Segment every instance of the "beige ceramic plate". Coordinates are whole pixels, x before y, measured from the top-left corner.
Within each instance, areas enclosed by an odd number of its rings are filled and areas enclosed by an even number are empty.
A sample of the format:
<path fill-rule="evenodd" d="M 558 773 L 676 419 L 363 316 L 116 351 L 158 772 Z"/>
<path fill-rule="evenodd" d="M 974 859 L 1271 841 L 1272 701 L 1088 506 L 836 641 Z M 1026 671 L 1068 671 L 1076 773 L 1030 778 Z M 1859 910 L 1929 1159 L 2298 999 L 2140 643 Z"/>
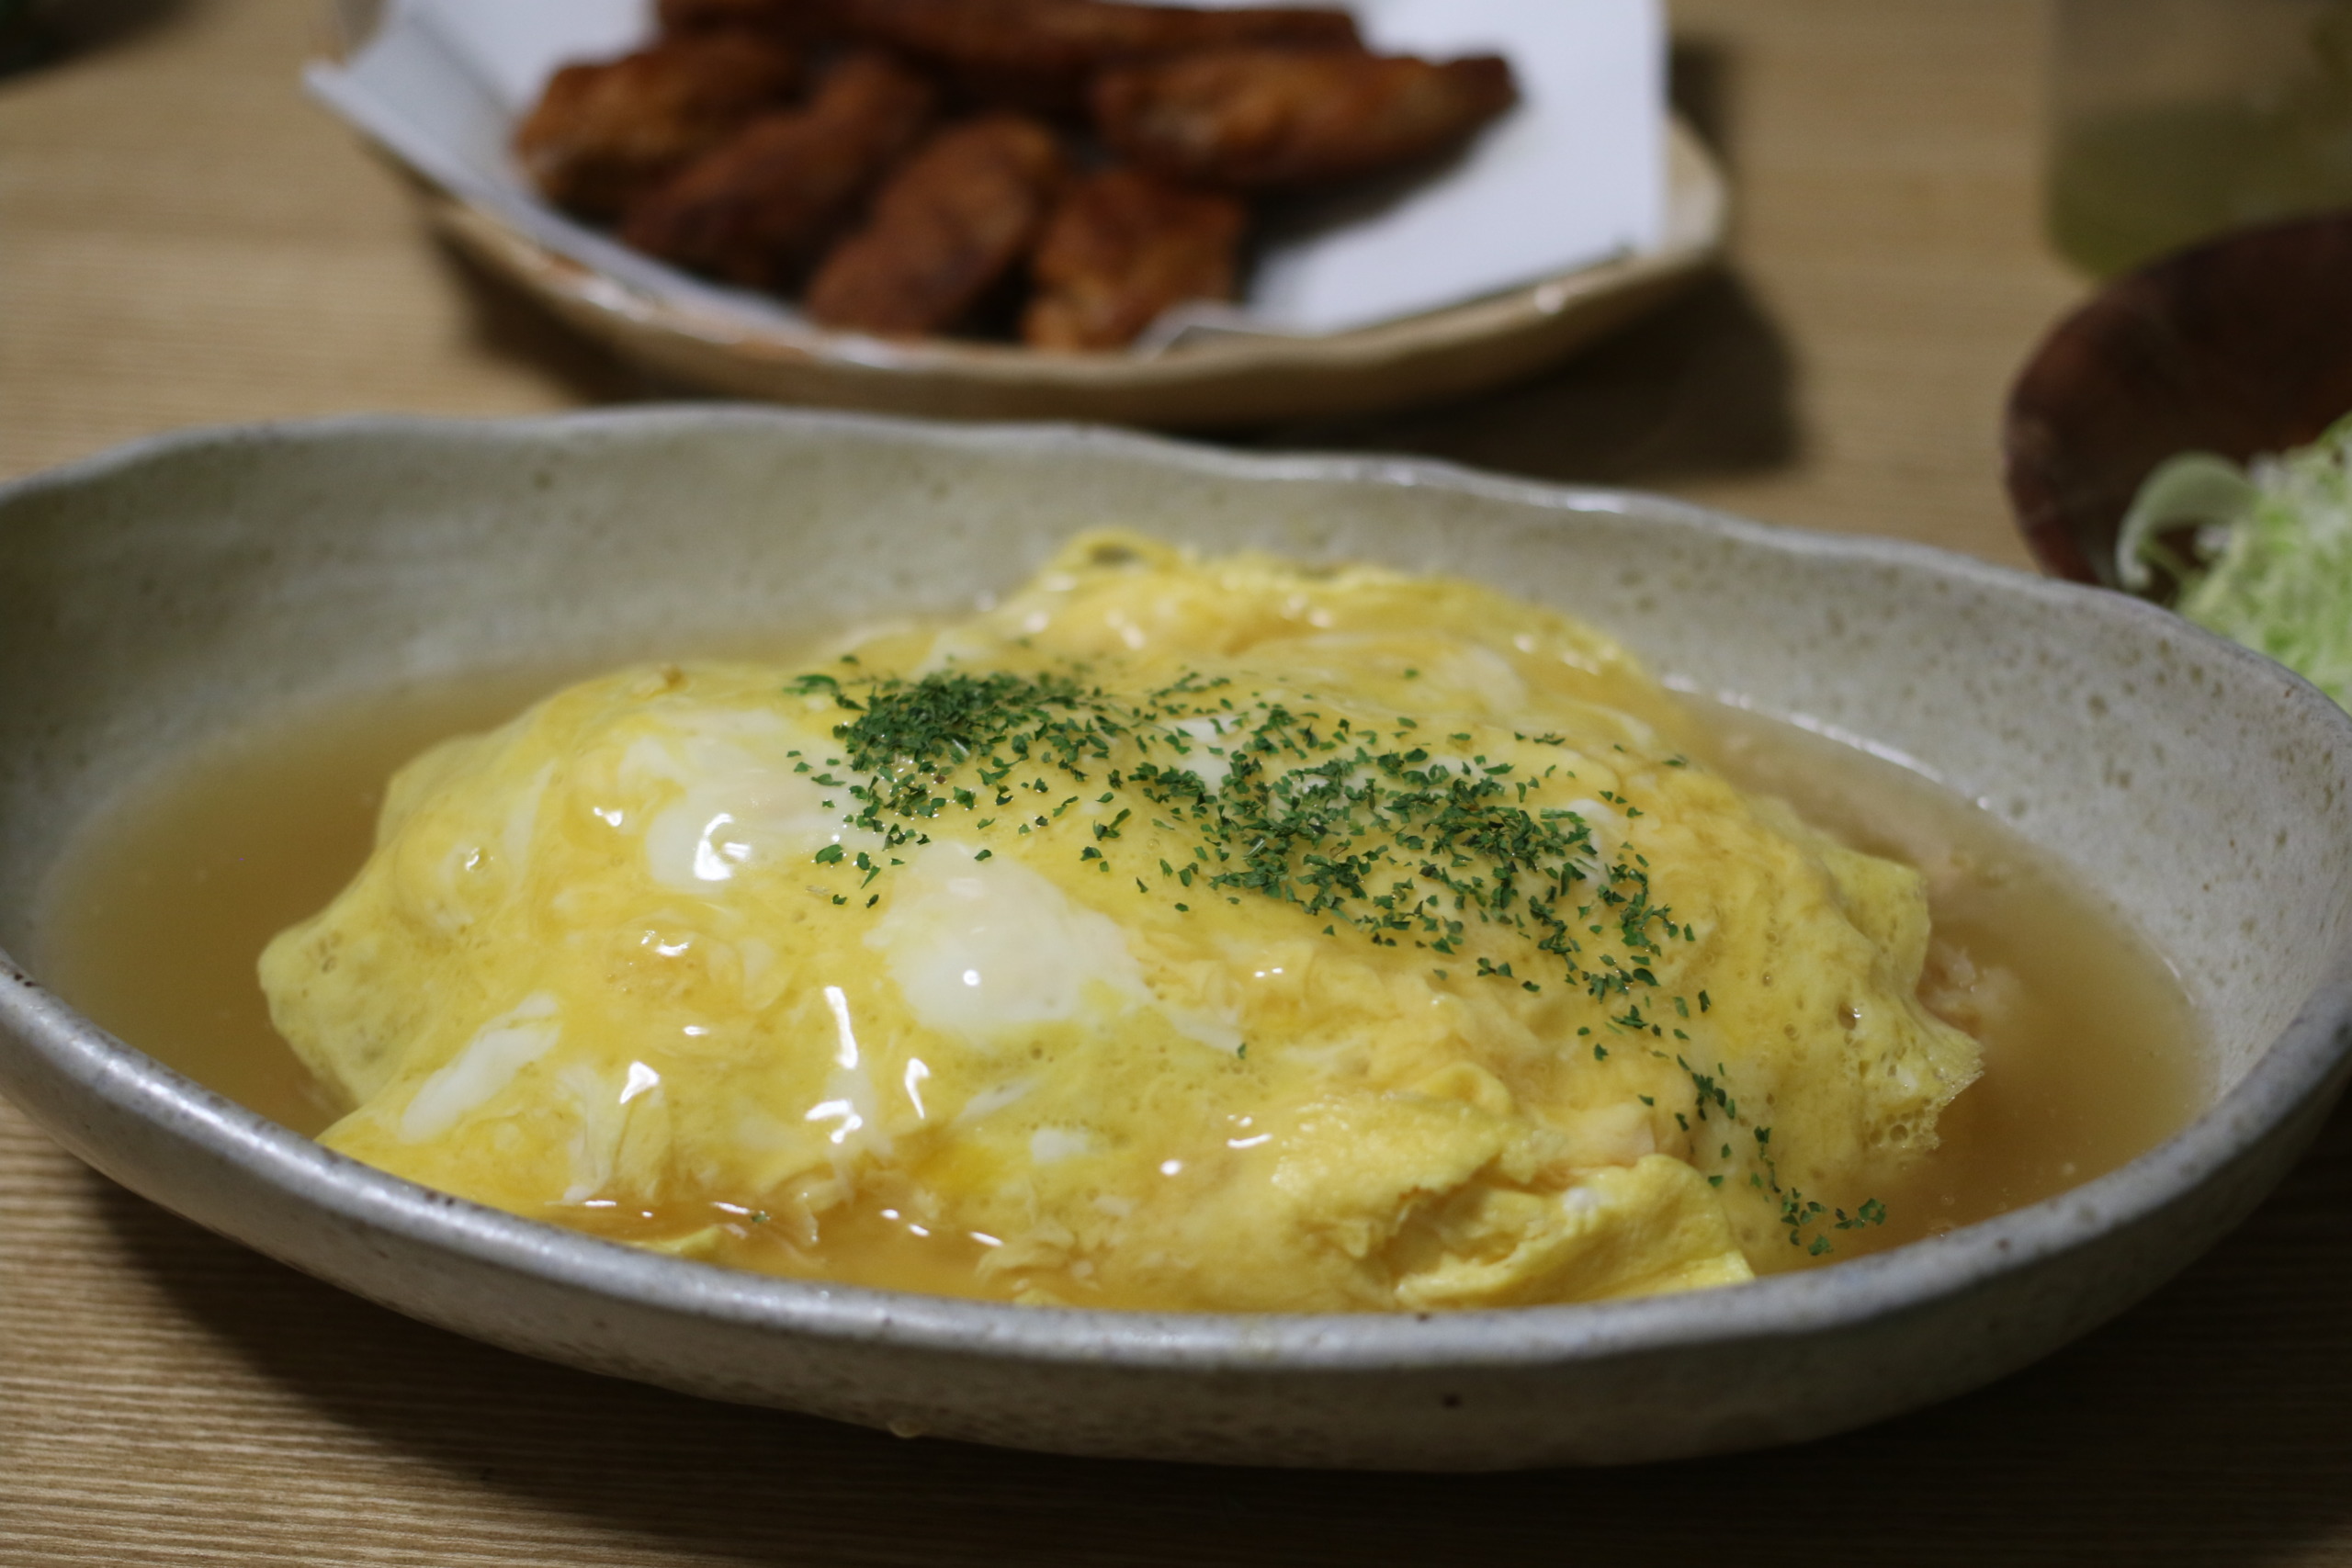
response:
<path fill-rule="evenodd" d="M 1534 486 L 1398 458 L 1244 457 L 1092 430 L 950 426 L 732 407 L 493 425 L 377 419 L 184 434 L 0 489 L 0 1092 L 96 1168 L 202 1224 L 416 1317 L 527 1353 L 699 1393 L 939 1435 L 1079 1453 L 1263 1463 L 1469 1468 L 1653 1459 L 1799 1440 L 1887 1416 L 2001 1376 L 2126 1307 L 2206 1247 L 2275 1183 L 2325 1115 L 2352 1055 L 2352 719 L 2297 677 L 2139 601 L 1893 543 L 1770 529 L 1649 496 Z M 2124 912 L 2175 964 L 2205 1027 L 2211 1098 L 2191 1127 L 2124 1168 L 2046 1201 L 1877 1256 L 1713 1292 L 1591 1304 L 1435 1314 L 1245 1316 L 1026 1308 L 751 1275 L 628 1248 L 444 1196 L 351 1161 L 219 1097 L 99 1029 L 40 984 L 38 889 L 93 806 L 209 737 L 285 706 L 455 671 L 672 655 L 911 610 L 943 611 L 1019 581 L 1074 528 L 1108 521 L 1193 543 L 1455 571 L 1606 624 L 1675 683 L 1888 747 L 1997 813 Z M 1 1196 L 0 1224 L 38 1225 L 28 1195 Z"/>
<path fill-rule="evenodd" d="M 1127 354 L 1046 355 L 1010 345 L 948 340 L 884 346 L 851 334 L 819 334 L 818 348 L 658 299 L 546 248 L 484 209 L 435 192 L 431 209 L 440 229 L 467 254 L 531 293 L 572 324 L 633 362 L 686 383 L 754 399 L 936 416 L 1000 419 L 1078 418 L 1172 428 L 1230 426 L 1440 401 L 1507 381 L 1554 363 L 1665 299 L 1716 258 L 1724 231 L 1728 199 L 1721 173 L 1693 134 L 1678 122 L 1669 127 L 1668 231 L 1658 251 L 1614 260 L 1476 301 L 1345 333 L 1313 337 L 1232 336 L 1178 345 L 1152 356 Z"/>
<path fill-rule="evenodd" d="M 1044 355 L 1014 345 L 941 339 L 904 344 L 816 330 L 789 337 L 650 294 L 546 247 L 496 215 L 426 183 L 432 221 L 461 250 L 625 358 L 680 383 L 748 398 L 882 412 L 976 419 L 1079 419 L 1174 428 L 1222 427 L 1388 409 L 1443 400 L 1510 380 L 1556 362 L 1667 299 L 1717 259 L 1726 230 L 1729 197 L 1722 172 L 1693 133 L 1678 119 L 1667 128 L 1667 215 L 1659 248 L 1555 276 L 1500 294 L 1349 332 L 1315 336 L 1206 336 L 1152 354 Z M 381 0 L 341 0 L 330 10 L 331 47 L 343 53 L 376 29 Z"/>

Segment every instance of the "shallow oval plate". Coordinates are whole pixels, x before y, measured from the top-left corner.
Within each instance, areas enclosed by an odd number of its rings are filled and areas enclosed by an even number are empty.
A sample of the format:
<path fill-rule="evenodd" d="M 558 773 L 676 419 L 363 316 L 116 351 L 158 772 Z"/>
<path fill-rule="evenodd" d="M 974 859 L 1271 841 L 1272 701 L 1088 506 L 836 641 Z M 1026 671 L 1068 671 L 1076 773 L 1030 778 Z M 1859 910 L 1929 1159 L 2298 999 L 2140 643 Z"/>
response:
<path fill-rule="evenodd" d="M 204 1089 L 82 1020 L 19 963 L 0 958 L 0 1088 L 69 1148 L 124 1184 L 219 1232 L 413 1316 L 531 1354 L 700 1393 L 922 1432 L 1069 1452 L 1283 1464 L 1464 1468 L 1637 1461 L 1796 1440 L 1867 1422 L 1999 1377 L 2114 1314 L 2180 1267 L 2253 1206 L 2301 1148 L 2343 1082 L 2352 1044 L 2352 720 L 2292 675 L 2139 603 L 1897 544 L 1771 530 L 1650 497 L 1536 487 L 1415 461 L 1243 457 L 1086 430 L 963 428 L 745 410 L 672 409 L 499 425 L 366 419 L 174 436 L 0 490 L 0 946 L 38 959 L 37 898 L 61 843 L 95 806 L 210 733 L 288 704 L 469 669 L 701 651 L 887 613 L 952 610 L 1016 582 L 1074 528 L 1114 522 L 1197 543 L 1464 572 L 1616 629 L 1669 679 L 1907 757 L 2069 864 L 2174 960 L 2210 1034 L 2214 1107 L 2177 1139 L 2062 1197 L 1913 1247 L 1718 1292 L 1613 1303 L 1429 1316 L 1197 1316 L 1020 1308 L 762 1278 L 628 1249 L 438 1195 L 341 1157 Z"/>
<path fill-rule="evenodd" d="M 1529 375 L 1566 357 L 1675 295 L 1717 259 L 1726 226 L 1727 199 L 1722 174 L 1693 134 L 1678 120 L 1668 127 L 1667 231 L 1658 250 L 1620 257 L 1472 301 L 1346 332 L 1318 335 L 1214 334 L 1153 353 L 1046 354 L 1012 345 L 947 338 L 885 344 L 855 334 L 812 331 L 786 337 L 661 299 L 547 247 L 485 209 L 437 192 L 426 197 L 435 225 L 465 253 L 535 297 L 569 323 L 631 362 L 687 385 L 761 400 L 945 417 L 1004 420 L 1082 418 L 1165 428 L 1223 428 L 1398 409 L 1450 400 Z"/>
<path fill-rule="evenodd" d="M 1565 358 L 1679 292 L 1720 256 L 1728 224 L 1727 180 L 1690 126 L 1669 114 L 1664 128 L 1662 220 L 1656 244 L 1468 299 L 1346 330 L 1318 333 L 1188 332 L 1159 349 L 1045 354 L 1013 344 L 950 337 L 900 341 L 766 321 L 678 292 L 662 292 L 550 243 L 445 169 L 439 184 L 431 159 L 314 78 L 312 86 L 419 180 L 429 220 L 454 245 L 623 358 L 681 386 L 768 400 L 940 417 L 1001 420 L 1080 419 L 1169 428 L 1223 428 L 1390 410 L 1445 401 L 1527 376 Z M 337 0 L 330 8 L 335 53 L 347 56 L 379 30 L 381 0 Z"/>

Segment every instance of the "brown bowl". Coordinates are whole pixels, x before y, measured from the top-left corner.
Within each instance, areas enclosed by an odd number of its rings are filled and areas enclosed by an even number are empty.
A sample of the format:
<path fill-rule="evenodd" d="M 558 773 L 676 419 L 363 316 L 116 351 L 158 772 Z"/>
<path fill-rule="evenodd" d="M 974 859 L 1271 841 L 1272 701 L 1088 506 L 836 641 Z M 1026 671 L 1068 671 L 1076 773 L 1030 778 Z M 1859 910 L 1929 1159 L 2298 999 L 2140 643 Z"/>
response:
<path fill-rule="evenodd" d="M 2184 450 L 2209 450 L 2237 460 L 2308 444 L 2352 407 L 2352 209 L 2250 229 L 2167 256 L 2108 286 L 2048 333 L 2010 392 L 2004 434 L 2007 492 L 2030 547 L 2047 573 L 2075 581 L 2117 587 L 2114 550 L 2120 522 L 2143 479 L 2162 460 Z"/>

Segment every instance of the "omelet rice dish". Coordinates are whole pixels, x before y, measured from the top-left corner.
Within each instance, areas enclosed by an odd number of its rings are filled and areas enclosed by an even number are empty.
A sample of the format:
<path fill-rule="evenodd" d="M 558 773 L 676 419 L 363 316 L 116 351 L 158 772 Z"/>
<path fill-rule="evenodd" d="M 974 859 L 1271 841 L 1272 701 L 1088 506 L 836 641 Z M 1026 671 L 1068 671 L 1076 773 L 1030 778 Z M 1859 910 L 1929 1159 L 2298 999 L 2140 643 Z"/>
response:
<path fill-rule="evenodd" d="M 1929 916 L 1917 872 L 1847 848 L 1700 765 L 1686 714 L 1612 639 L 1465 581 L 1243 555 L 1204 559 L 1140 536 L 1082 536 L 1022 592 L 967 620 L 868 633 L 798 662 L 646 665 L 571 686 L 492 733 L 443 743 L 392 780 L 371 859 L 331 907 L 273 942 L 260 968 L 277 1028 L 349 1111 L 322 1136 L 330 1147 L 447 1193 L 681 1255 L 794 1276 L 1052 1304 L 1251 1312 L 1454 1309 L 1584 1301 L 1733 1283 L 1820 1257 L 1885 1214 L 1873 1194 L 1935 1143 L 1939 1113 L 1979 1072 L 1979 1045 L 1918 1001 Z"/>

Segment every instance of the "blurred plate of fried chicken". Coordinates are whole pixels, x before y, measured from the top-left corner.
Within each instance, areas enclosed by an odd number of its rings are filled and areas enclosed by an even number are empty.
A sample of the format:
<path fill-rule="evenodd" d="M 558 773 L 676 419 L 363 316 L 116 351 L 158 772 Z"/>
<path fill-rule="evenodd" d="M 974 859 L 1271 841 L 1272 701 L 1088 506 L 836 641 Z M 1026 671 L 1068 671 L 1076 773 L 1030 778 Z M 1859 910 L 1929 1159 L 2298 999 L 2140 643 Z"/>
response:
<path fill-rule="evenodd" d="M 315 95 L 428 182 L 440 227 L 460 246 L 629 358 L 684 384 L 777 400 L 970 417 L 1080 417 L 1167 426 L 1238 425 L 1436 400 L 1513 377 L 1557 358 L 1668 293 L 1713 258 L 1726 205 L 1720 174 L 1663 107 L 1663 23 L 1657 0 L 1358 0 L 1358 5 L 1159 4 L 1133 0 L 342 0 L 345 54 L 308 73 Z"/>

